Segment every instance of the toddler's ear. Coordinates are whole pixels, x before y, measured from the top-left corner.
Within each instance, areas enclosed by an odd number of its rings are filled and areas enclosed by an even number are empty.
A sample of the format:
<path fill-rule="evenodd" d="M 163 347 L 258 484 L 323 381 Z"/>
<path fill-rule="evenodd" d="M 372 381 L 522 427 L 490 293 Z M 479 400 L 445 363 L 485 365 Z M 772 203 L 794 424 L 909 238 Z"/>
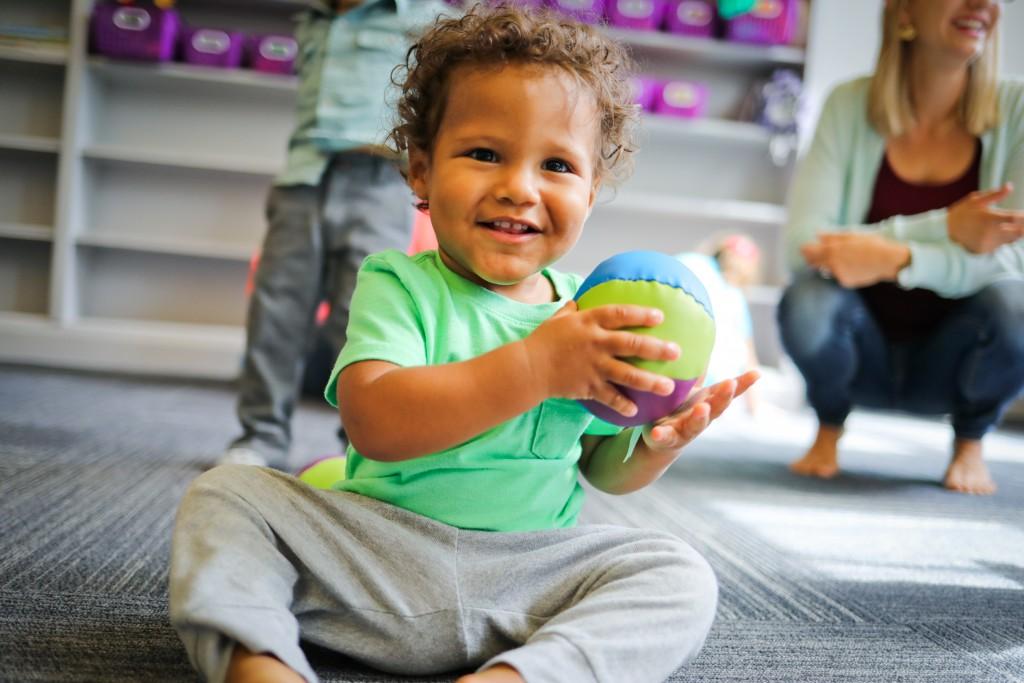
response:
<path fill-rule="evenodd" d="M 414 146 L 410 146 L 408 152 L 409 159 L 408 176 L 408 182 L 417 198 L 421 200 L 427 200 L 429 196 L 430 174 L 430 162 L 429 155 L 426 151 Z"/>

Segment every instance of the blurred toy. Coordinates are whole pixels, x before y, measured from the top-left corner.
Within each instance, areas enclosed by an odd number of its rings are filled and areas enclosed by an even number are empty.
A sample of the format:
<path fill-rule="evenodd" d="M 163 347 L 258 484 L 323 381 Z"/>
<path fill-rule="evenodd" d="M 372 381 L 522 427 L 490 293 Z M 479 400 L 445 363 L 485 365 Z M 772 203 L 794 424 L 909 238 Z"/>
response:
<path fill-rule="evenodd" d="M 605 0 L 549 0 L 549 6 L 568 17 L 580 22 L 594 24 L 603 22 L 605 10 Z"/>
<path fill-rule="evenodd" d="M 751 11 L 755 6 L 757 0 L 718 0 L 718 12 L 723 18 L 730 19 L 734 17 Z"/>
<path fill-rule="evenodd" d="M 754 285 L 760 282 L 761 260 L 761 251 L 757 244 L 747 236 L 739 234 L 734 234 L 723 238 L 714 253 L 714 257 L 718 264 L 724 278 L 732 286 L 744 289 Z"/>
<path fill-rule="evenodd" d="M 734 15 L 726 23 L 726 37 L 731 41 L 768 45 L 783 45 L 792 41 L 799 21 L 799 7 L 796 0 L 756 0 L 748 12 Z M 720 2 L 719 11 L 723 17 L 731 16 L 725 13 Z"/>
<path fill-rule="evenodd" d="M 173 4 L 147 2 L 129 3 L 99 2 L 93 8 L 90 24 L 92 48 L 95 52 L 112 58 L 148 61 L 168 61 L 174 58 L 181 22 L 178 12 L 172 8 Z"/>
<path fill-rule="evenodd" d="M 665 28 L 668 32 L 685 36 L 710 38 L 714 36 L 716 28 L 716 11 L 712 0 L 670 0 L 665 13 Z"/>
<path fill-rule="evenodd" d="M 660 97 L 662 83 L 658 79 L 644 75 L 636 75 L 631 77 L 629 82 L 633 96 L 634 103 L 640 106 L 641 110 L 648 112 L 653 111 L 655 104 Z"/>
<path fill-rule="evenodd" d="M 769 79 L 756 83 L 741 106 L 740 119 L 759 123 L 769 131 L 769 151 L 772 161 L 778 166 L 783 166 L 791 159 L 797 148 L 799 115 L 802 102 L 802 81 L 795 71 L 788 69 L 778 69 L 773 71 Z"/>
<path fill-rule="evenodd" d="M 638 406 L 638 413 L 629 418 L 595 401 L 581 401 L 583 405 L 598 418 L 622 426 L 634 426 L 649 423 L 671 413 L 685 401 L 695 386 L 699 385 L 706 370 L 715 340 L 715 320 L 707 292 L 694 273 L 677 260 L 661 253 L 649 251 L 633 251 L 617 255 L 601 263 L 582 284 L 575 297 L 580 310 L 611 304 L 629 304 L 658 308 L 666 314 L 663 323 L 654 327 L 634 328 L 629 331 L 676 342 L 682 350 L 680 357 L 673 361 L 629 360 L 637 367 L 672 378 L 675 382 L 675 390 L 668 397 L 621 387 L 616 387 Z"/>
<path fill-rule="evenodd" d="M 247 42 L 248 64 L 253 70 L 263 72 L 289 75 L 293 73 L 295 68 L 295 62 L 298 52 L 298 43 L 292 36 L 268 34 L 251 36 Z"/>
<path fill-rule="evenodd" d="M 311 462 L 297 472 L 295 476 L 307 484 L 315 488 L 327 490 L 332 489 L 335 483 L 346 479 L 346 456 L 328 456 Z"/>
<path fill-rule="evenodd" d="M 708 99 L 708 89 L 706 85 L 698 81 L 686 80 L 670 80 L 663 84 L 660 91 L 660 96 L 655 100 L 654 113 L 683 118 L 700 118 L 704 113 Z"/>
<path fill-rule="evenodd" d="M 753 336 L 753 322 L 744 290 L 760 282 L 761 262 L 761 250 L 753 240 L 743 234 L 731 234 L 715 239 L 699 251 L 682 253 L 676 257 L 699 277 L 705 286 L 714 312 L 716 328 L 715 344 L 706 370 L 705 383 L 712 384 L 730 378 L 759 367 Z M 754 415 L 757 411 L 759 402 L 756 387 L 751 387 L 744 395 L 748 411 Z"/>
<path fill-rule="evenodd" d="M 607 12 L 610 25 L 638 30 L 657 30 L 663 22 L 666 7 L 665 0 L 609 0 Z"/>
<path fill-rule="evenodd" d="M 191 27 L 184 30 L 181 42 L 181 57 L 184 62 L 197 65 L 227 68 L 235 68 L 241 64 L 244 50 L 244 34 L 240 31 L 228 31 L 212 28 L 197 28 Z"/>

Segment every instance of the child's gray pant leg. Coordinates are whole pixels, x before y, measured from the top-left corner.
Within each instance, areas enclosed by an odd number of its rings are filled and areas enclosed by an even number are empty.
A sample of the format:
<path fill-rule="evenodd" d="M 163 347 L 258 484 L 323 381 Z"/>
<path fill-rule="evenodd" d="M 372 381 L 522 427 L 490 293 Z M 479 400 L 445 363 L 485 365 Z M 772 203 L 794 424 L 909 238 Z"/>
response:
<path fill-rule="evenodd" d="M 252 651 L 271 653 L 312 682 L 317 680 L 298 645 L 301 638 L 383 670 L 409 675 L 441 672 L 468 666 L 455 588 L 456 529 L 376 500 L 351 493 L 316 490 L 288 475 L 273 470 L 248 466 L 221 466 L 195 480 L 181 504 L 172 547 L 171 580 L 171 617 L 195 665 L 209 680 L 222 681 L 235 642 Z"/>
<path fill-rule="evenodd" d="M 299 573 L 281 551 L 260 509 L 242 495 L 260 499 L 268 485 L 266 469 L 247 466 L 227 466 L 208 471 L 193 482 L 180 505 L 173 536 L 170 575 L 170 615 L 192 663 L 207 681 L 223 681 L 236 642 L 252 652 L 269 652 L 311 682 L 317 679 L 299 646 L 299 625 L 288 609 Z"/>
<path fill-rule="evenodd" d="M 482 668 L 504 663 L 516 668 L 528 683 L 584 682 L 629 683 L 661 682 L 700 651 L 713 622 L 717 604 L 717 582 L 709 565 L 695 550 L 673 535 L 655 531 L 603 526 L 585 526 L 580 528 L 529 534 L 496 534 L 467 542 L 465 532 L 460 537 L 463 597 L 471 634 L 474 621 L 482 631 L 489 629 L 523 645 L 492 657 Z M 501 542 L 507 545 L 505 552 L 492 547 Z"/>

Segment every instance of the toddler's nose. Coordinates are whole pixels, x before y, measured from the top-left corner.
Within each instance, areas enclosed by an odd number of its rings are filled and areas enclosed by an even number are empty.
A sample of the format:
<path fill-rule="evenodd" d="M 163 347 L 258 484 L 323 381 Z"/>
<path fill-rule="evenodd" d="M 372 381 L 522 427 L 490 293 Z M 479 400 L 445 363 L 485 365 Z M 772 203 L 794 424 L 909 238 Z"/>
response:
<path fill-rule="evenodd" d="M 519 166 L 509 166 L 507 170 L 502 176 L 501 181 L 496 189 L 499 200 L 516 205 L 520 205 L 536 203 L 539 199 L 537 174 L 532 169 Z"/>

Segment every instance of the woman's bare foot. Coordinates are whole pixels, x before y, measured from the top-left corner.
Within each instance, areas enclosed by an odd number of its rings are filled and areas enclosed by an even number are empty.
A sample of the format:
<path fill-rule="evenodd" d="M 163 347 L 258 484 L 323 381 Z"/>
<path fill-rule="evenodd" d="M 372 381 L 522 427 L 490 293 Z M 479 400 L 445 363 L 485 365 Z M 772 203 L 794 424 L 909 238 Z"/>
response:
<path fill-rule="evenodd" d="M 226 677 L 227 683 L 305 683 L 305 679 L 278 659 L 268 654 L 255 654 L 240 645 L 236 645 L 232 654 Z"/>
<path fill-rule="evenodd" d="M 954 443 L 954 450 L 953 457 L 947 469 L 944 479 L 944 486 L 948 489 L 959 492 L 978 495 L 990 495 L 995 492 L 996 486 L 990 475 L 987 467 L 982 458 L 982 442 L 978 440 L 956 439 Z"/>
<path fill-rule="evenodd" d="M 502 664 L 500 664 L 480 672 L 461 677 L 455 683 L 525 683 L 517 670 L 510 666 Z"/>
<path fill-rule="evenodd" d="M 789 469 L 798 475 L 828 479 L 837 475 L 839 471 L 837 450 L 839 440 L 842 434 L 842 428 L 820 425 L 814 442 L 802 458 L 790 464 Z"/>

